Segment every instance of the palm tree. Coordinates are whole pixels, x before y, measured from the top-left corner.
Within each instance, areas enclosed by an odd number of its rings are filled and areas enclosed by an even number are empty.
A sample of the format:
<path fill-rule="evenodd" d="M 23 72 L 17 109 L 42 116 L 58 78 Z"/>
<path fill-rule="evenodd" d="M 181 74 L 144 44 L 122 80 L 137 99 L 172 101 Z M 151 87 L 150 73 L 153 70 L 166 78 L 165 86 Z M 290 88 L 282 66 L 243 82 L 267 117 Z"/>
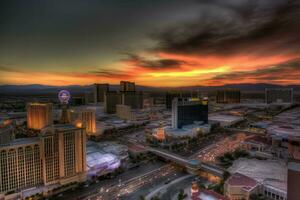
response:
<path fill-rule="evenodd" d="M 145 200 L 145 198 L 142 194 L 139 198 L 139 200 Z"/>
<path fill-rule="evenodd" d="M 179 192 L 179 193 L 177 197 L 178 200 L 184 200 L 187 196 L 187 194 L 185 194 L 183 189 L 182 188 Z"/>
<path fill-rule="evenodd" d="M 152 200 L 159 200 L 161 199 L 157 196 L 155 196 L 150 199 Z"/>

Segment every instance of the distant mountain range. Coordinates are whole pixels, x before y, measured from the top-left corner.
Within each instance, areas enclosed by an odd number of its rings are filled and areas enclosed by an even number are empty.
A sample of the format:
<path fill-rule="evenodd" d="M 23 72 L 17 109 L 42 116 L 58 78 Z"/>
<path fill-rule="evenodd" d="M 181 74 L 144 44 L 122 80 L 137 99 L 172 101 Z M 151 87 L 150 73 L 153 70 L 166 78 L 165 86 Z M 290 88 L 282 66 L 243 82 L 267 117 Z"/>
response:
<path fill-rule="evenodd" d="M 221 86 L 195 86 L 173 87 L 157 87 L 141 86 L 137 85 L 137 90 L 144 91 L 153 91 L 176 90 L 191 90 L 210 91 L 223 88 L 234 88 L 239 89 L 243 91 L 263 91 L 267 88 L 293 88 L 295 92 L 300 92 L 300 85 L 290 85 L 286 86 L 271 84 L 261 83 L 256 84 L 229 84 Z M 64 89 L 68 90 L 72 93 L 78 93 L 78 94 L 87 92 L 92 91 L 92 85 L 80 86 L 81 85 L 58 86 L 51 86 L 35 84 L 30 85 L 0 85 L 0 94 L 39 94 L 56 93 L 61 90 Z M 110 90 L 119 90 L 119 85 L 110 85 Z"/>

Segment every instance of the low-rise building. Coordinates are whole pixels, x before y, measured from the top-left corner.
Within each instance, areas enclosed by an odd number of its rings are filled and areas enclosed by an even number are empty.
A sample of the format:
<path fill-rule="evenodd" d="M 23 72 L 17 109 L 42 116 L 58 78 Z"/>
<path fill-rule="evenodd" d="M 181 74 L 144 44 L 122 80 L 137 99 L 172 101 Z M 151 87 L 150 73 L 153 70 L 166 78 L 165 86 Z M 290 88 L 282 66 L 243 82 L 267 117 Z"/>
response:
<path fill-rule="evenodd" d="M 254 136 L 247 138 L 243 143 L 242 141 L 241 148 L 244 150 L 248 151 L 250 154 L 251 155 L 266 158 L 273 158 L 271 147 L 271 141 L 266 138 L 262 136 L 258 136 L 254 135 Z"/>
<path fill-rule="evenodd" d="M 143 112 L 142 110 L 137 109 L 133 109 L 129 106 L 125 105 L 116 105 L 116 115 L 120 118 L 125 120 L 134 121 L 138 121 L 145 120 L 149 119 L 147 112 Z"/>
<path fill-rule="evenodd" d="M 92 178 L 96 176 L 101 176 L 110 173 L 114 171 L 124 164 L 125 164 L 128 159 L 129 155 L 128 154 L 128 150 L 127 146 L 126 146 L 111 142 L 106 142 L 98 143 L 90 141 L 88 141 L 87 144 L 87 172 L 88 178 Z"/>
<path fill-rule="evenodd" d="M 285 162 L 278 160 L 268 160 L 246 159 L 239 159 L 234 162 L 234 164 L 228 169 L 231 174 L 239 173 L 256 181 L 260 185 L 258 190 L 254 190 L 262 195 L 271 200 L 287 200 L 287 166 Z M 243 181 L 240 181 L 241 185 L 243 185 Z"/>
<path fill-rule="evenodd" d="M 209 115 L 208 119 L 210 123 L 215 122 L 215 123 L 219 123 L 221 127 L 228 127 L 243 120 L 245 118 L 238 116 L 231 115 L 219 114 L 212 114 L 214 115 Z"/>
<path fill-rule="evenodd" d="M 248 200 L 250 199 L 250 195 L 259 193 L 259 189 L 260 185 L 257 181 L 251 178 L 239 173 L 236 173 L 231 176 L 231 177 L 227 179 L 224 185 L 224 190 L 225 196 L 226 196 L 231 200 Z"/>
<path fill-rule="evenodd" d="M 281 158 L 288 159 L 289 155 L 288 149 L 290 141 L 294 141 L 295 139 L 300 138 L 300 124 L 299 120 L 300 116 L 300 107 L 296 107 L 296 108 L 291 109 L 281 113 L 275 117 L 274 118 L 272 123 L 266 128 L 268 137 L 272 140 L 272 150 L 274 155 Z"/>

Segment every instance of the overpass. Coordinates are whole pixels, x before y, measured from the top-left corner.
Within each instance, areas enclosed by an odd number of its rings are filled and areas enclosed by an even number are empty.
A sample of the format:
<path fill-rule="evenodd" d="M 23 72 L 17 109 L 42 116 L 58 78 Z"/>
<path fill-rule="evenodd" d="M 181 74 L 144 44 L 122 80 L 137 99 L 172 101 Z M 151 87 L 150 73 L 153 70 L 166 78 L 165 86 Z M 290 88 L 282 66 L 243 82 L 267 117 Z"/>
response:
<path fill-rule="evenodd" d="M 216 166 L 206 163 L 200 162 L 199 160 L 191 159 L 187 159 L 180 156 L 163 150 L 150 147 L 146 147 L 148 151 L 158 156 L 171 161 L 186 168 L 188 172 L 195 174 L 196 173 L 200 171 L 202 171 L 213 174 L 214 175 L 221 178 L 223 177 L 224 170 Z"/>

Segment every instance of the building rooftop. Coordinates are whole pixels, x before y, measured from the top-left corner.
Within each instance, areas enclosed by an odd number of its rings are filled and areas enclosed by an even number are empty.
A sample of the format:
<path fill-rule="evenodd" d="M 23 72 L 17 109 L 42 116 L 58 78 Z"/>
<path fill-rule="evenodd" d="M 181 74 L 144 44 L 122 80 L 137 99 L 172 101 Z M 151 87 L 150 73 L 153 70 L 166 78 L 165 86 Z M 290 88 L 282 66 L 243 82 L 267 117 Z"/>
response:
<path fill-rule="evenodd" d="M 232 175 L 226 182 L 228 184 L 232 186 L 240 186 L 245 187 L 248 191 L 248 189 L 252 189 L 257 186 L 258 182 L 255 180 L 249 177 L 239 173 L 236 173 Z"/>
<path fill-rule="evenodd" d="M 288 110 L 279 114 L 275 117 L 274 116 L 273 122 L 277 124 L 284 124 L 288 123 L 293 125 L 300 126 L 300 107 L 297 107 L 290 110 Z"/>
<path fill-rule="evenodd" d="M 256 143 L 268 145 L 271 145 L 271 141 L 268 141 L 267 138 L 257 135 L 256 135 L 246 138 L 244 142 L 247 143 Z"/>
<path fill-rule="evenodd" d="M 113 154 L 121 158 L 122 159 L 125 155 L 125 158 L 128 154 L 128 147 L 124 145 L 119 144 L 114 142 L 99 142 L 87 141 L 87 146 L 86 150 L 87 154 L 95 152 L 99 152 Z"/>
<path fill-rule="evenodd" d="M 88 172 L 88 175 L 92 176 L 97 175 L 102 175 L 113 171 L 118 168 L 121 164 L 122 160 L 127 158 L 128 156 L 128 149 L 125 145 L 121 145 L 113 142 L 102 142 L 100 143 L 91 141 L 87 141 L 86 156 Z"/>
<path fill-rule="evenodd" d="M 55 124 L 54 123 L 53 128 L 61 130 L 68 130 L 73 129 L 77 129 L 79 128 L 72 124 Z"/>
<path fill-rule="evenodd" d="M 209 115 L 209 120 L 211 121 L 215 121 L 230 122 L 234 122 L 239 121 L 243 119 L 242 117 L 231 115 L 219 114 L 215 114 L 213 115 Z"/>
<path fill-rule="evenodd" d="M 93 169 L 97 169 L 101 170 L 102 167 L 102 169 L 111 168 L 111 169 L 116 168 L 120 166 L 120 161 L 116 155 L 107 153 L 95 152 L 91 152 L 87 154 L 87 158 L 86 159 L 88 170 Z"/>
<path fill-rule="evenodd" d="M 267 128 L 267 131 L 270 136 L 274 138 L 278 137 L 279 138 L 300 137 L 300 126 L 287 125 L 273 124 Z"/>
<path fill-rule="evenodd" d="M 275 160 L 268 160 L 246 159 L 239 159 L 234 162 L 234 164 L 229 168 L 229 172 L 232 174 L 237 173 L 244 175 L 253 179 L 260 183 L 277 189 L 278 190 L 286 192 L 287 190 L 287 166 L 283 161 Z"/>
<path fill-rule="evenodd" d="M 29 138 L 23 138 L 15 139 L 8 143 L 0 145 L 0 147 L 4 147 L 18 145 L 26 145 L 24 144 L 28 145 L 39 142 L 40 140 L 40 138 L 38 137 L 31 137 Z"/>
<path fill-rule="evenodd" d="M 252 126 L 255 127 L 265 129 L 269 126 L 271 122 L 269 121 L 258 121 L 260 122 L 253 123 Z"/>

